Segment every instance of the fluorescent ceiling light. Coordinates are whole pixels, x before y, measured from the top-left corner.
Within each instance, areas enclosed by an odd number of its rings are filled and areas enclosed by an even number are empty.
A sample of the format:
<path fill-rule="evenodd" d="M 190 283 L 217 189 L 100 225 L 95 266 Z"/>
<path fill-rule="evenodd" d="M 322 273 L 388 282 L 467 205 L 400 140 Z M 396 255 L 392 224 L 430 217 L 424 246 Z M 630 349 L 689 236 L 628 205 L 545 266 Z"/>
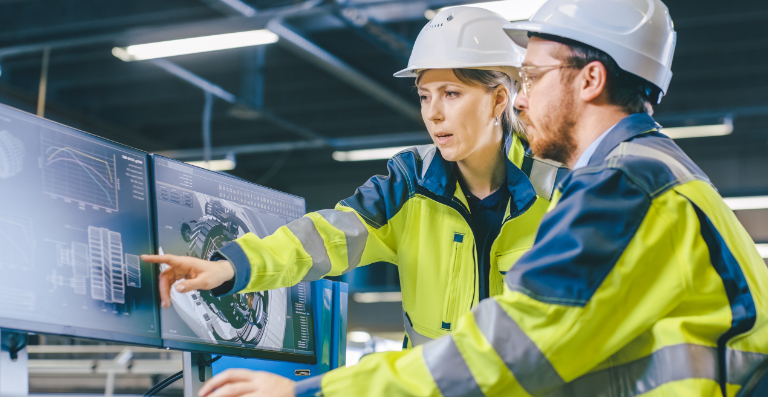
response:
<path fill-rule="evenodd" d="M 332 156 L 335 160 L 343 162 L 350 161 L 361 161 L 383 159 L 388 159 L 403 150 L 410 148 L 411 146 L 405 146 L 401 147 L 384 148 L 348 151 L 337 151 L 332 154 Z"/>
<path fill-rule="evenodd" d="M 191 161 L 186 163 L 193 165 L 213 171 L 226 171 L 233 170 L 236 166 L 236 162 L 232 159 L 222 159 L 222 160 L 200 161 Z"/>
<path fill-rule="evenodd" d="M 496 1 L 461 5 L 486 9 L 497 13 L 501 15 L 506 19 L 510 21 L 525 20 L 529 19 L 540 7 L 546 0 L 508 0 L 504 1 Z M 456 6 L 442 8 L 436 11 L 432 10 L 425 11 L 425 17 L 430 20 L 439 12 Z"/>
<path fill-rule="evenodd" d="M 768 196 L 751 196 L 747 197 L 739 197 L 723 198 L 724 202 L 733 210 L 767 209 L 768 209 Z"/>
<path fill-rule="evenodd" d="M 112 51 L 113 55 L 126 62 L 133 61 L 167 57 L 204 52 L 274 43 L 279 40 L 277 35 L 266 29 L 250 31 L 199 37 L 135 45 L 125 47 L 115 47 Z"/>
<path fill-rule="evenodd" d="M 357 293 L 353 294 L 353 301 L 360 303 L 369 303 L 392 302 L 402 302 L 402 293 L 398 291 L 399 292 L 377 292 Z"/>
<path fill-rule="evenodd" d="M 757 251 L 758 251 L 762 258 L 767 259 L 768 259 L 768 244 L 756 244 Z"/>
<path fill-rule="evenodd" d="M 368 332 L 362 331 L 352 331 L 347 334 L 347 339 L 351 342 L 361 343 L 365 343 L 371 340 L 371 336 Z"/>
<path fill-rule="evenodd" d="M 721 136 L 727 135 L 733 133 L 733 126 L 732 119 L 726 118 L 723 124 L 681 127 L 663 128 L 661 132 L 673 139 L 693 138 L 698 137 Z"/>

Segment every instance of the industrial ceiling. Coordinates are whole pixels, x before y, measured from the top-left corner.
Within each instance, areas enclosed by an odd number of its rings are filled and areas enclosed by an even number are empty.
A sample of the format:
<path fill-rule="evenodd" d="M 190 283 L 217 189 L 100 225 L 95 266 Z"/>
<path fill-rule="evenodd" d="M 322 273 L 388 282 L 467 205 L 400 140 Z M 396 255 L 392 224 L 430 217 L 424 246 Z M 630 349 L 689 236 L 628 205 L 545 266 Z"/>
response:
<path fill-rule="evenodd" d="M 428 142 L 411 79 L 392 78 L 392 73 L 406 66 L 411 44 L 426 21 L 424 11 L 468 2 L 437 0 L 410 1 L 360 0 L 337 1 L 187 0 L 105 2 L 92 0 L 0 0 L 0 102 L 34 112 L 37 105 L 44 49 L 50 50 L 46 92 L 45 117 L 148 151 L 165 153 L 190 160 L 202 158 L 202 129 L 205 94 L 198 84 L 209 84 L 223 94 L 214 96 L 211 129 L 214 158 L 234 150 L 238 164 L 233 175 L 307 197 L 309 210 L 327 207 L 350 194 L 372 174 L 385 172 L 384 161 L 339 164 L 330 157 L 334 147 L 354 148 L 398 146 Z M 711 0 L 667 0 L 678 36 L 671 87 L 655 115 L 663 125 L 706 124 L 733 117 L 735 130 L 730 136 L 681 140 L 680 144 L 702 167 L 724 194 L 768 193 L 768 173 L 759 171 L 768 165 L 766 125 L 768 121 L 768 3 L 754 1 L 725 4 Z M 282 37 L 277 44 L 173 57 L 160 61 L 123 62 L 110 53 L 115 46 L 264 28 L 268 26 Z M 171 66 L 200 79 L 197 86 L 167 71 Z"/>

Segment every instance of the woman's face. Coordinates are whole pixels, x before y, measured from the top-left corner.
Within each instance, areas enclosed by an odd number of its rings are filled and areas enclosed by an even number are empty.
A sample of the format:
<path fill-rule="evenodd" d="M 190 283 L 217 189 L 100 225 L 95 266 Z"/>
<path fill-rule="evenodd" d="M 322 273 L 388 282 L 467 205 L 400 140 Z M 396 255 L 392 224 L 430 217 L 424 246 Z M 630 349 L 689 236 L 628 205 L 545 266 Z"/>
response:
<path fill-rule="evenodd" d="M 494 126 L 495 116 L 500 114 L 504 107 L 497 102 L 498 94 L 487 91 L 479 85 L 469 85 L 462 82 L 457 78 L 451 69 L 429 69 L 422 73 L 418 85 L 418 93 L 420 97 L 422 118 L 435 145 L 439 148 L 443 158 L 449 161 L 461 161 L 488 145 L 498 145 L 502 134 L 500 126 Z M 505 96 L 502 103 L 506 106 Z"/>

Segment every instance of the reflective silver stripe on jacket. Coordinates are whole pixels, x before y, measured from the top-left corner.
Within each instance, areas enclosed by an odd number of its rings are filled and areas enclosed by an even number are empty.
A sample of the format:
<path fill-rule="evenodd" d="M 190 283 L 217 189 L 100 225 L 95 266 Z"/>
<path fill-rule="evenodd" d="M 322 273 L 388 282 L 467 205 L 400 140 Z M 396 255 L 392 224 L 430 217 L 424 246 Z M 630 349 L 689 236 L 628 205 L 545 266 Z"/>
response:
<path fill-rule="evenodd" d="M 324 242 L 312 220 L 307 217 L 303 217 L 286 225 L 288 229 L 299 239 L 303 247 L 311 257 L 313 263 L 311 268 L 302 280 L 302 282 L 318 280 L 325 275 L 330 272 L 332 266 Z"/>
<path fill-rule="evenodd" d="M 335 210 L 322 210 L 317 212 L 330 224 L 337 229 L 343 232 L 346 238 L 346 244 L 348 255 L 348 268 L 341 274 L 344 274 L 356 268 L 360 263 L 366 244 L 368 236 L 368 231 L 363 223 L 354 213 Z"/>
<path fill-rule="evenodd" d="M 587 374 L 574 380 L 555 391 L 543 395 L 547 397 L 575 397 L 580 396 L 603 397 L 630 397 L 640 395 L 670 382 L 688 379 L 709 379 L 717 382 L 717 348 L 692 344 L 680 344 L 665 347 L 658 350 L 649 356 L 624 364 L 615 366 Z"/>
<path fill-rule="evenodd" d="M 565 383 L 549 361 L 530 338 L 524 333 L 513 319 L 504 311 L 495 299 L 486 299 L 480 303 L 479 307 L 473 311 L 476 323 L 488 342 L 492 345 L 499 356 L 504 362 L 523 388 L 530 394 L 537 396 L 548 390 L 564 385 Z"/>
<path fill-rule="evenodd" d="M 418 153 L 422 160 L 422 171 L 421 176 L 422 180 L 425 177 L 430 165 L 434 158 L 436 151 L 435 145 L 431 144 L 429 145 L 424 145 L 416 147 Z"/>
<path fill-rule="evenodd" d="M 433 340 L 432 338 L 423 335 L 414 330 L 408 317 L 405 311 L 403 311 L 403 315 L 404 327 L 409 340 L 410 340 L 413 347 L 420 345 Z"/>
<path fill-rule="evenodd" d="M 659 150 L 631 142 L 623 142 L 613 150 L 609 154 L 606 158 L 621 157 L 625 155 L 652 158 L 664 163 L 677 180 L 687 179 L 693 176 L 693 173 L 679 161 L 673 157 Z"/>
<path fill-rule="evenodd" d="M 726 350 L 727 369 L 727 375 L 728 383 L 733 384 L 737 384 L 745 386 L 756 369 L 763 361 L 768 360 L 768 355 L 761 353 L 740 351 L 729 349 Z"/>
<path fill-rule="evenodd" d="M 574 397 L 583 396 L 606 397 L 630 397 L 646 393 L 666 383 L 693 378 L 717 381 L 718 354 L 717 348 L 693 344 L 682 344 L 664 347 L 646 357 L 598 371 L 586 374 L 568 383 L 564 382 L 551 363 L 495 300 L 489 299 L 483 301 L 473 313 L 479 329 L 525 390 L 531 395 L 550 397 Z M 733 378 L 732 383 L 743 384 L 755 368 L 766 356 L 750 353 L 730 351 L 729 359 L 729 378 Z"/>
<path fill-rule="evenodd" d="M 530 173 L 530 180 L 538 195 L 548 201 L 550 201 L 556 187 L 557 173 L 562 165 L 556 162 L 542 159 L 537 157 L 532 157 L 532 167 Z"/>
<path fill-rule="evenodd" d="M 423 346 L 423 356 L 425 363 L 438 387 L 441 393 L 445 397 L 452 397 L 456 396 L 471 397 L 480 397 L 484 396 L 479 386 L 470 371 L 464 359 L 458 349 L 453 339 L 452 335 L 447 335 L 438 339 L 431 341 Z"/>

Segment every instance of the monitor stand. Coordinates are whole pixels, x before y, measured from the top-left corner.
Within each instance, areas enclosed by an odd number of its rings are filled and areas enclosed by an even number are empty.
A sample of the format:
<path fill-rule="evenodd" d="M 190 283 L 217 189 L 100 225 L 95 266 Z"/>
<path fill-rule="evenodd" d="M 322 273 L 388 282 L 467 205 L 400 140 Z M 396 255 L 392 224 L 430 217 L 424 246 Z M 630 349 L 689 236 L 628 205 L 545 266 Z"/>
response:
<path fill-rule="evenodd" d="M 197 397 L 198 393 L 204 382 L 212 377 L 212 371 L 211 362 L 212 358 L 211 354 L 188 352 L 184 351 L 182 356 L 183 366 L 183 391 L 184 397 Z"/>
<path fill-rule="evenodd" d="M 28 352 L 26 348 L 27 342 L 27 334 L 13 331 L 0 330 L 1 347 L 0 352 L 0 395 L 5 396 L 25 396 L 29 394 Z"/>

